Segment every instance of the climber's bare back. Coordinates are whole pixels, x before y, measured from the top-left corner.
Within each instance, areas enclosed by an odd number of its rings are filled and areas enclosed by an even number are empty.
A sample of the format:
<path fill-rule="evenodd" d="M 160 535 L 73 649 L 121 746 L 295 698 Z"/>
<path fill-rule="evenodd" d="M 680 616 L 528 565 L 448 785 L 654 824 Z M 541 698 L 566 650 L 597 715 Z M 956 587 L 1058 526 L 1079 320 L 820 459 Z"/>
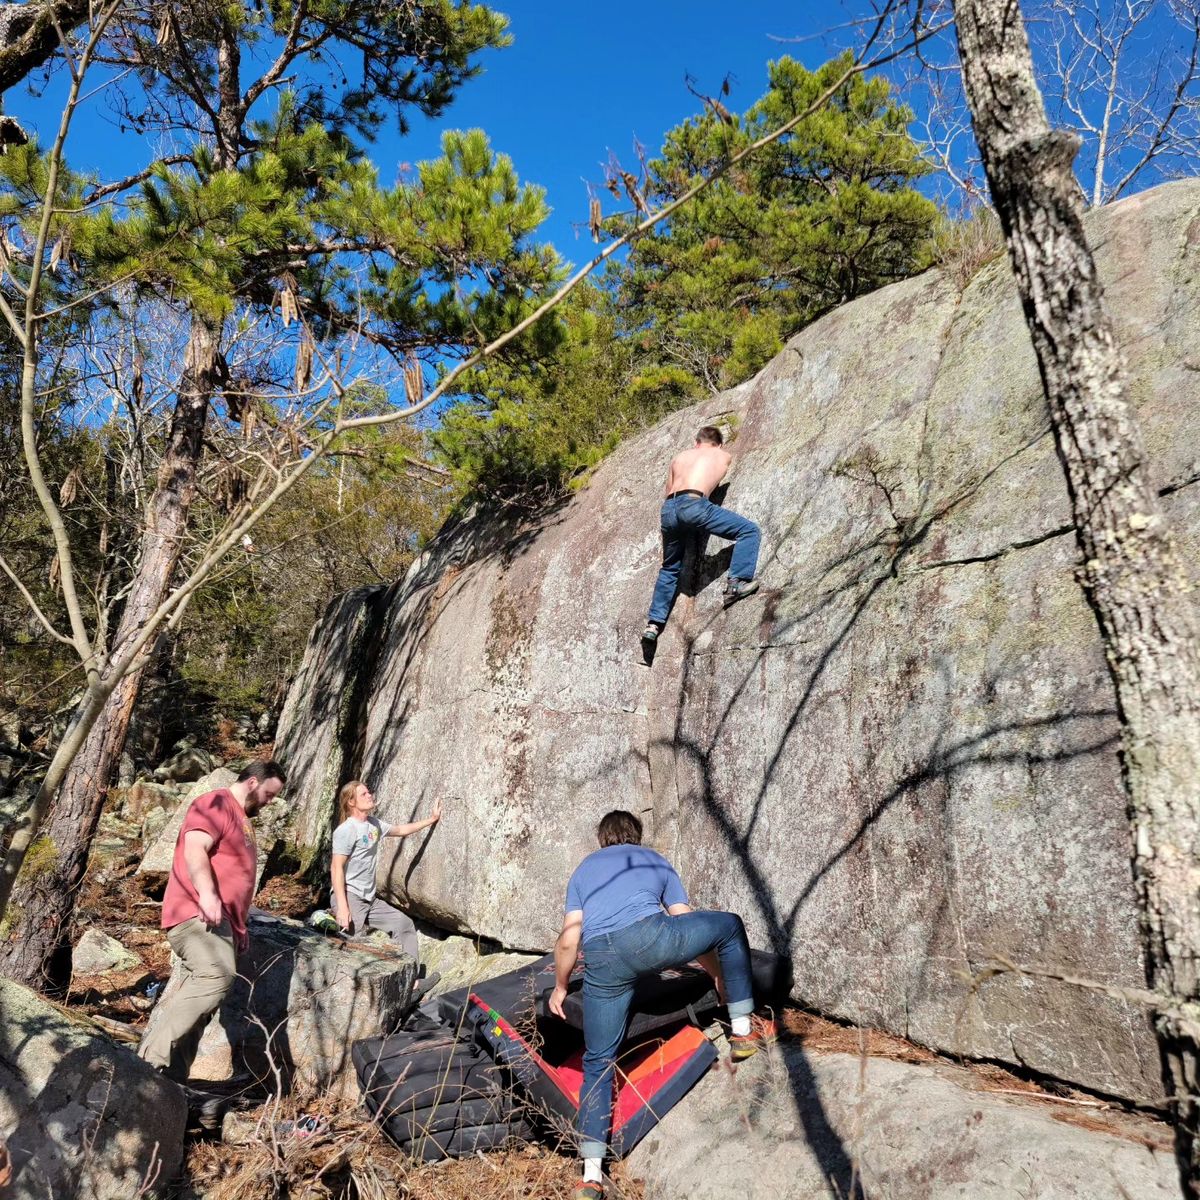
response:
<path fill-rule="evenodd" d="M 664 495 L 686 490 L 696 490 L 708 497 L 726 475 L 732 456 L 721 447 L 707 444 L 700 444 L 680 453 L 672 460 Z"/>

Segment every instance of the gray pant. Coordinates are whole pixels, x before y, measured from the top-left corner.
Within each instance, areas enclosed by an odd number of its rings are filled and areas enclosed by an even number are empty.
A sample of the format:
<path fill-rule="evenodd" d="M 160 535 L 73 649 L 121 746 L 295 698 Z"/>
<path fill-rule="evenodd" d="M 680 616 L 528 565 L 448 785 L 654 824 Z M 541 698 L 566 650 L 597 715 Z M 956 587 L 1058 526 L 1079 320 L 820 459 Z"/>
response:
<path fill-rule="evenodd" d="M 137 1055 L 179 1082 L 186 1082 L 208 1020 L 219 1007 L 236 976 L 236 954 L 232 932 L 227 919 L 211 929 L 197 916 L 167 930 L 167 938 L 178 959 L 179 986 L 164 995 L 138 1048 Z"/>
<path fill-rule="evenodd" d="M 406 914 L 377 897 L 370 901 L 364 900 L 351 891 L 347 890 L 351 919 L 351 933 L 364 933 L 368 927 L 385 931 L 415 962 L 419 962 L 419 948 L 415 924 Z"/>

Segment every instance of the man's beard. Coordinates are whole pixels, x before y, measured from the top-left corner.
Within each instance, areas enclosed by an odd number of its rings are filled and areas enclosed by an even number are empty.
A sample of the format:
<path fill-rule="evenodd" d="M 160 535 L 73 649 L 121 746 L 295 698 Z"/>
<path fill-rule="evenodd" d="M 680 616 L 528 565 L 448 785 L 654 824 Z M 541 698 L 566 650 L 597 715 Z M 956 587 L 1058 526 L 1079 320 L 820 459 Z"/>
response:
<path fill-rule="evenodd" d="M 244 805 L 244 811 L 248 817 L 253 817 L 263 808 L 263 802 L 255 792 L 245 798 Z"/>

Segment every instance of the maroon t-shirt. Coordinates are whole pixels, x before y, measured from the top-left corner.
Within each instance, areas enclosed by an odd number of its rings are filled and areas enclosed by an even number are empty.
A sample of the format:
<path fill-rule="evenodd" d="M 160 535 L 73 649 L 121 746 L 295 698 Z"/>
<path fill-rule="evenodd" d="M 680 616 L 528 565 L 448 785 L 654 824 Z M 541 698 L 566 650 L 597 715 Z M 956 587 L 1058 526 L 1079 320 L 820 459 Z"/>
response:
<path fill-rule="evenodd" d="M 199 915 L 198 896 L 184 857 L 184 839 L 188 831 L 199 830 L 208 833 L 214 840 L 209 855 L 217 892 L 237 944 L 242 947 L 247 940 L 246 923 L 255 888 L 257 861 L 257 844 L 252 824 L 239 803 L 227 789 L 219 789 L 193 799 L 185 816 L 176 844 L 171 872 L 162 904 L 162 928 L 167 929 Z"/>

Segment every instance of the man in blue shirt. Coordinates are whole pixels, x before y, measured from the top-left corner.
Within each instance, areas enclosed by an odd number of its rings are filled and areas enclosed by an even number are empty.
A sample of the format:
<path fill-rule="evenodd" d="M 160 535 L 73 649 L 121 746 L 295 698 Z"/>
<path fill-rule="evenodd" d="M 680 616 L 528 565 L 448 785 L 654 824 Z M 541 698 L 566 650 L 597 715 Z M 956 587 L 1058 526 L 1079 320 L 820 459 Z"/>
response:
<path fill-rule="evenodd" d="M 577 961 L 581 944 L 584 952 L 584 1072 L 578 1122 L 584 1178 L 576 1189 L 576 1200 L 602 1200 L 601 1169 L 611 1128 L 612 1088 L 615 1058 L 624 1037 L 634 987 L 638 977 L 697 959 L 714 977 L 731 1019 L 731 1059 L 736 1063 L 753 1055 L 765 1041 L 763 1029 L 752 1029 L 750 1015 L 754 1007 L 749 947 L 741 917 L 727 912 L 691 910 L 685 889 L 671 864 L 657 852 L 641 845 L 642 823 L 633 814 L 617 809 L 603 816 L 596 831 L 600 847 L 581 862 L 568 883 L 563 927 L 555 946 L 556 982 L 548 1004 L 551 1011 L 562 1018 L 568 980 Z"/>

